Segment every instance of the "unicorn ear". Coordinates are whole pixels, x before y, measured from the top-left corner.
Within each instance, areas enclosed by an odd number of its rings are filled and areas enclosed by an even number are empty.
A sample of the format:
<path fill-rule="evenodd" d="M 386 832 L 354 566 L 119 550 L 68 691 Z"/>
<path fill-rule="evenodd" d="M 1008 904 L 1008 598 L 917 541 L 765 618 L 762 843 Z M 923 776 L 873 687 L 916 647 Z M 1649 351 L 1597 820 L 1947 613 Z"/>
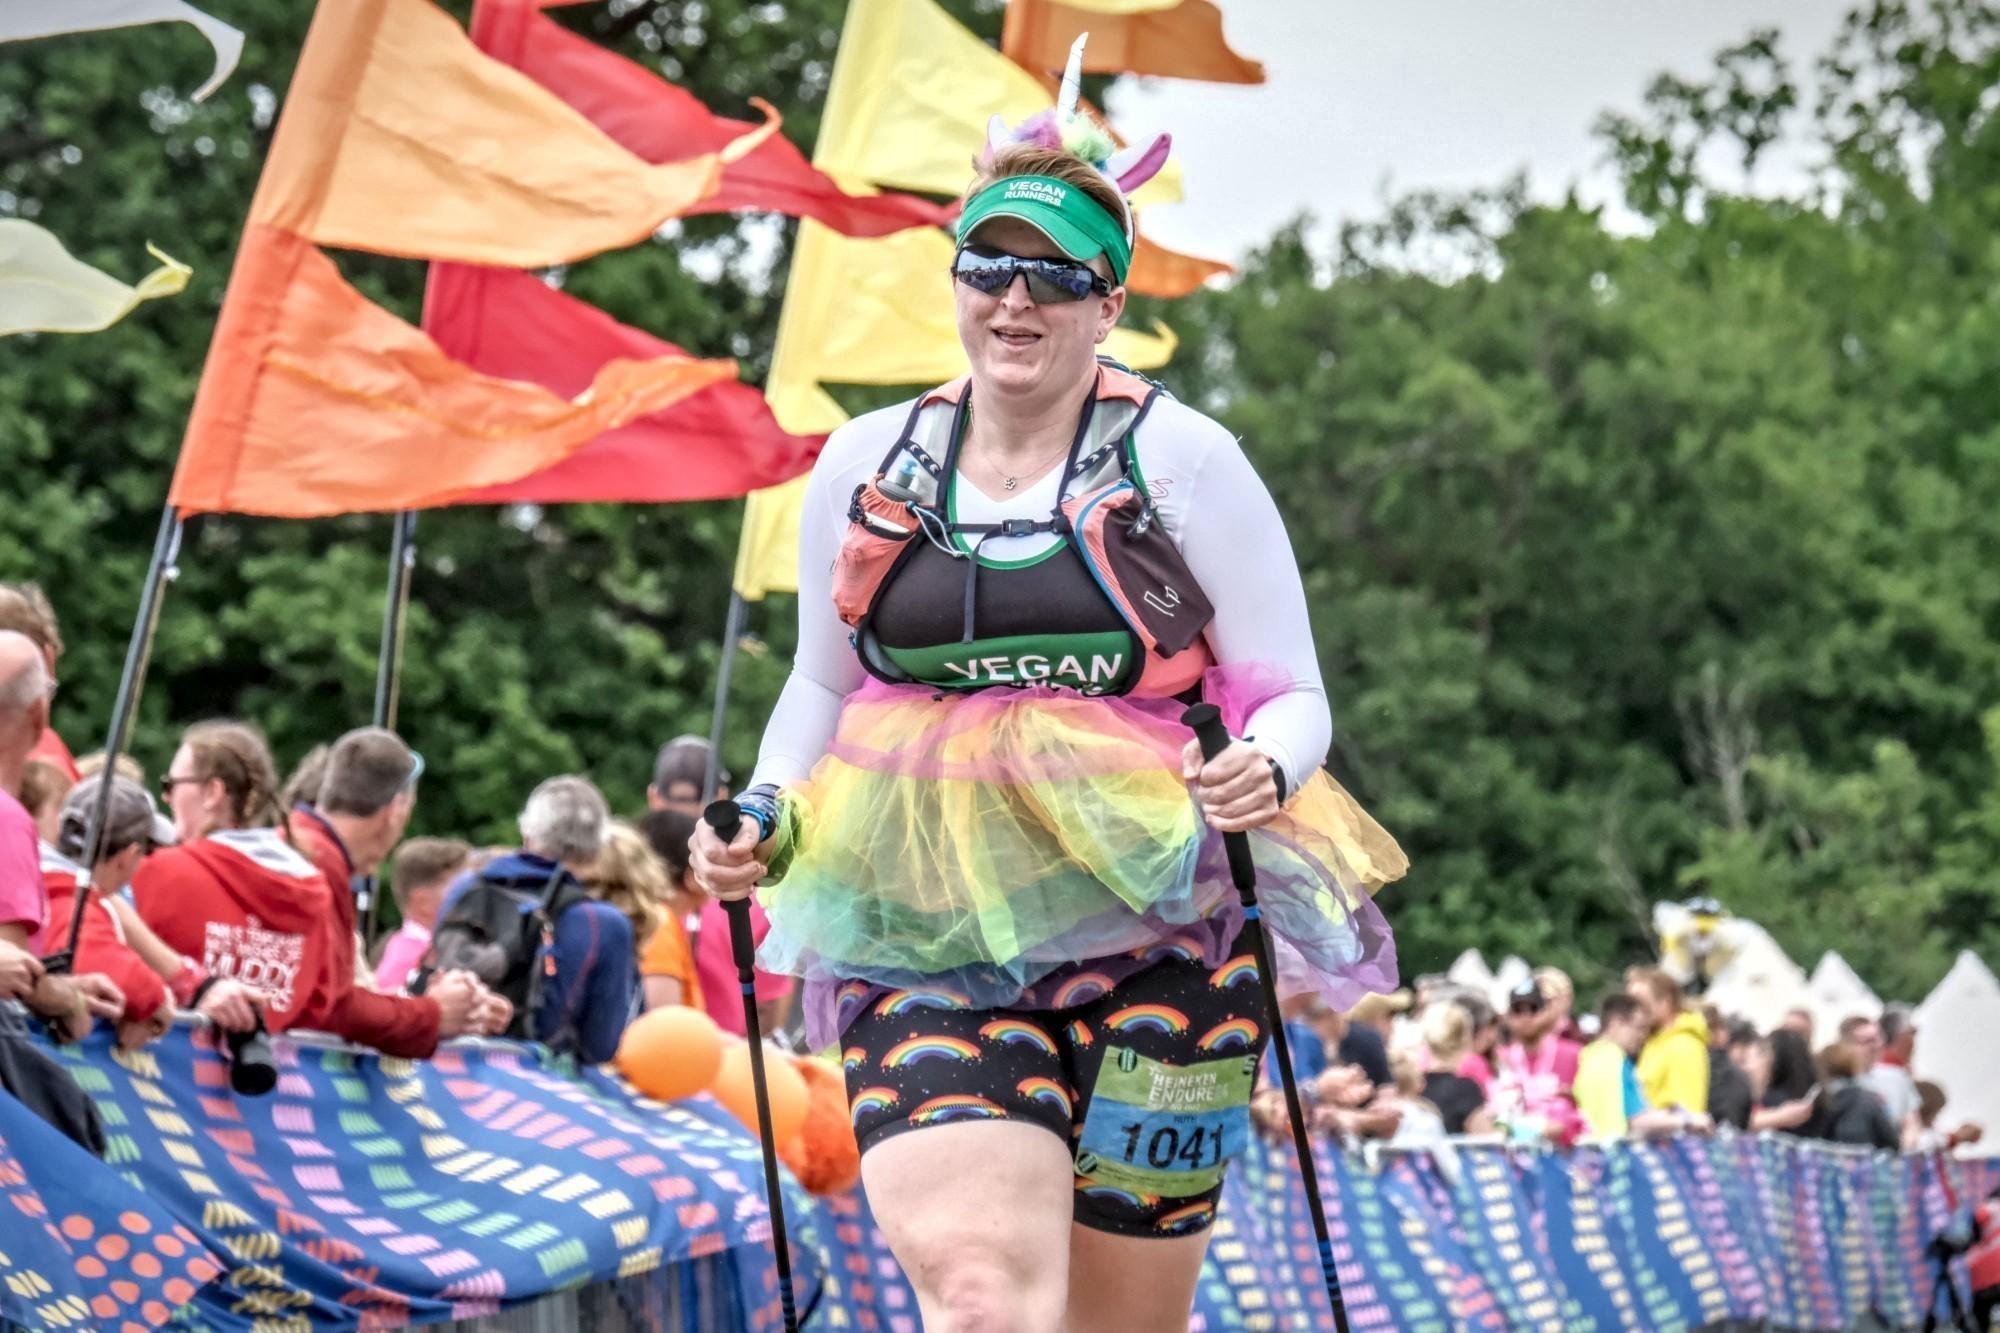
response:
<path fill-rule="evenodd" d="M 1171 135 L 1162 132 L 1147 144 L 1133 146 L 1114 154 L 1106 165 L 1106 172 L 1122 193 L 1129 196 L 1158 173 L 1164 166 L 1171 150 Z"/>
<path fill-rule="evenodd" d="M 1013 142 L 1013 135 L 1003 116 L 995 114 L 990 117 L 987 127 L 985 148 L 982 160 L 982 166 L 990 164 L 1000 149 Z"/>

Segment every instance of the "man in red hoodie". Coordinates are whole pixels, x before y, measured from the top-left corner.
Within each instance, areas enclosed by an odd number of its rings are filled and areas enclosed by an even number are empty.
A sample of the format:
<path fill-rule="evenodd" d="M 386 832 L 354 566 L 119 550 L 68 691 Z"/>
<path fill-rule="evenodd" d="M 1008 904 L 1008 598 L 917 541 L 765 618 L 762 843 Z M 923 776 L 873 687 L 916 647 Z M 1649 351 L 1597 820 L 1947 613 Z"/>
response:
<path fill-rule="evenodd" d="M 449 975 L 424 998 L 356 994 L 350 905 L 344 918 L 322 873 L 271 827 L 251 827 L 276 811 L 276 773 L 261 734 L 240 723 L 214 722 L 190 728 L 162 781 L 181 843 L 148 857 L 132 881 L 134 905 L 169 947 L 200 958 L 210 975 L 232 977 L 271 995 L 265 1018 L 274 1032 L 293 1027 L 320 1029 L 397 1056 L 428 1057 L 439 1041 L 471 1031 L 482 988 L 469 976 Z"/>
<path fill-rule="evenodd" d="M 348 732 L 332 746 L 313 801 L 293 808 L 290 824 L 295 843 L 316 866 L 328 884 L 341 934 L 357 946 L 348 952 L 349 967 L 358 953 L 357 902 L 352 886 L 357 876 L 373 876 L 404 834 L 413 810 L 424 761 L 392 731 L 370 727 Z M 349 996 L 346 1028 L 392 1034 L 396 1002 L 371 991 L 363 981 Z M 480 985 L 471 1028 L 482 1033 L 504 1032 L 512 1016 L 508 1001 Z M 380 1046 L 372 1037 L 356 1036 L 352 1039 Z"/>

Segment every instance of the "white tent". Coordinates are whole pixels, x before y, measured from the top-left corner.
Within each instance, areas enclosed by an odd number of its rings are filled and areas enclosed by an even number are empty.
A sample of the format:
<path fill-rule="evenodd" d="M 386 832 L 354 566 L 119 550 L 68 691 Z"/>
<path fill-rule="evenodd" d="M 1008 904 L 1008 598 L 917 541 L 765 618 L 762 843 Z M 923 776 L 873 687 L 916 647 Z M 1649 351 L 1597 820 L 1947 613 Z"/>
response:
<path fill-rule="evenodd" d="M 1879 1018 L 1883 1007 L 1882 1001 L 1837 952 L 1829 951 L 1822 955 L 1808 982 L 1815 1025 L 1815 1042 L 1821 1044 L 1832 1040 L 1841 1022 L 1850 1017 Z"/>
<path fill-rule="evenodd" d="M 1972 1151 L 2000 1153 L 2000 1035 L 2000 979 L 1968 949 L 1960 953 L 1952 969 L 1916 1010 L 1917 1041 L 1912 1071 L 1918 1078 L 1936 1082 L 1948 1095 L 1941 1122 L 1947 1128 L 1969 1120 L 1985 1126 L 1989 1137 Z"/>

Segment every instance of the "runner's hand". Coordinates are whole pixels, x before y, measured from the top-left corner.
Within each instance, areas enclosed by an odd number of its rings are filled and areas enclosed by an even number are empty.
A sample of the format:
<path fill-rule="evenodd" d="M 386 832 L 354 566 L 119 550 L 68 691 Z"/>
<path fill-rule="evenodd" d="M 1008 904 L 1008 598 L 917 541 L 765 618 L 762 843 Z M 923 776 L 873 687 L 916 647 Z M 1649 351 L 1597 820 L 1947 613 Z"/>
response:
<path fill-rule="evenodd" d="M 1241 832 L 1260 827 L 1274 819 L 1279 811 L 1277 783 L 1269 757 L 1253 744 L 1235 739 L 1216 759 L 1204 762 L 1198 740 L 1189 741 L 1183 752 L 1183 778 L 1197 783 L 1197 795 L 1209 826 L 1223 832 Z"/>
<path fill-rule="evenodd" d="M 705 892 L 720 900 L 729 901 L 748 897 L 765 874 L 765 851 L 758 845 L 759 827 L 756 821 L 745 816 L 733 842 L 726 844 L 706 821 L 698 822 L 690 843 L 690 872 L 695 884 Z"/>

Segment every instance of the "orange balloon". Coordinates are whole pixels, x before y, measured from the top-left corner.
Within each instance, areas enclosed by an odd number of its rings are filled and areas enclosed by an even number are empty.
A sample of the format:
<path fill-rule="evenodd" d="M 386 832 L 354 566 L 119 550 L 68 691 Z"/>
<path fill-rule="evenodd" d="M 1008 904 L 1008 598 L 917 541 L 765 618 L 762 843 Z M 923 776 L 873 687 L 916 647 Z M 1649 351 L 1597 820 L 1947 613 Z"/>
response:
<path fill-rule="evenodd" d="M 617 1068 L 643 1093 L 658 1100 L 675 1100 L 706 1089 L 714 1082 L 723 1058 L 721 1031 L 704 1011 L 686 1006 L 667 1006 L 646 1012 L 626 1027 L 616 1057 Z"/>
<path fill-rule="evenodd" d="M 805 1082 L 785 1055 L 766 1049 L 764 1059 L 773 1134 L 777 1144 L 788 1144 L 804 1123 L 808 1096 Z M 748 1042 L 736 1042 L 722 1052 L 721 1063 L 710 1090 L 720 1102 L 754 1134 L 758 1128 Z"/>

